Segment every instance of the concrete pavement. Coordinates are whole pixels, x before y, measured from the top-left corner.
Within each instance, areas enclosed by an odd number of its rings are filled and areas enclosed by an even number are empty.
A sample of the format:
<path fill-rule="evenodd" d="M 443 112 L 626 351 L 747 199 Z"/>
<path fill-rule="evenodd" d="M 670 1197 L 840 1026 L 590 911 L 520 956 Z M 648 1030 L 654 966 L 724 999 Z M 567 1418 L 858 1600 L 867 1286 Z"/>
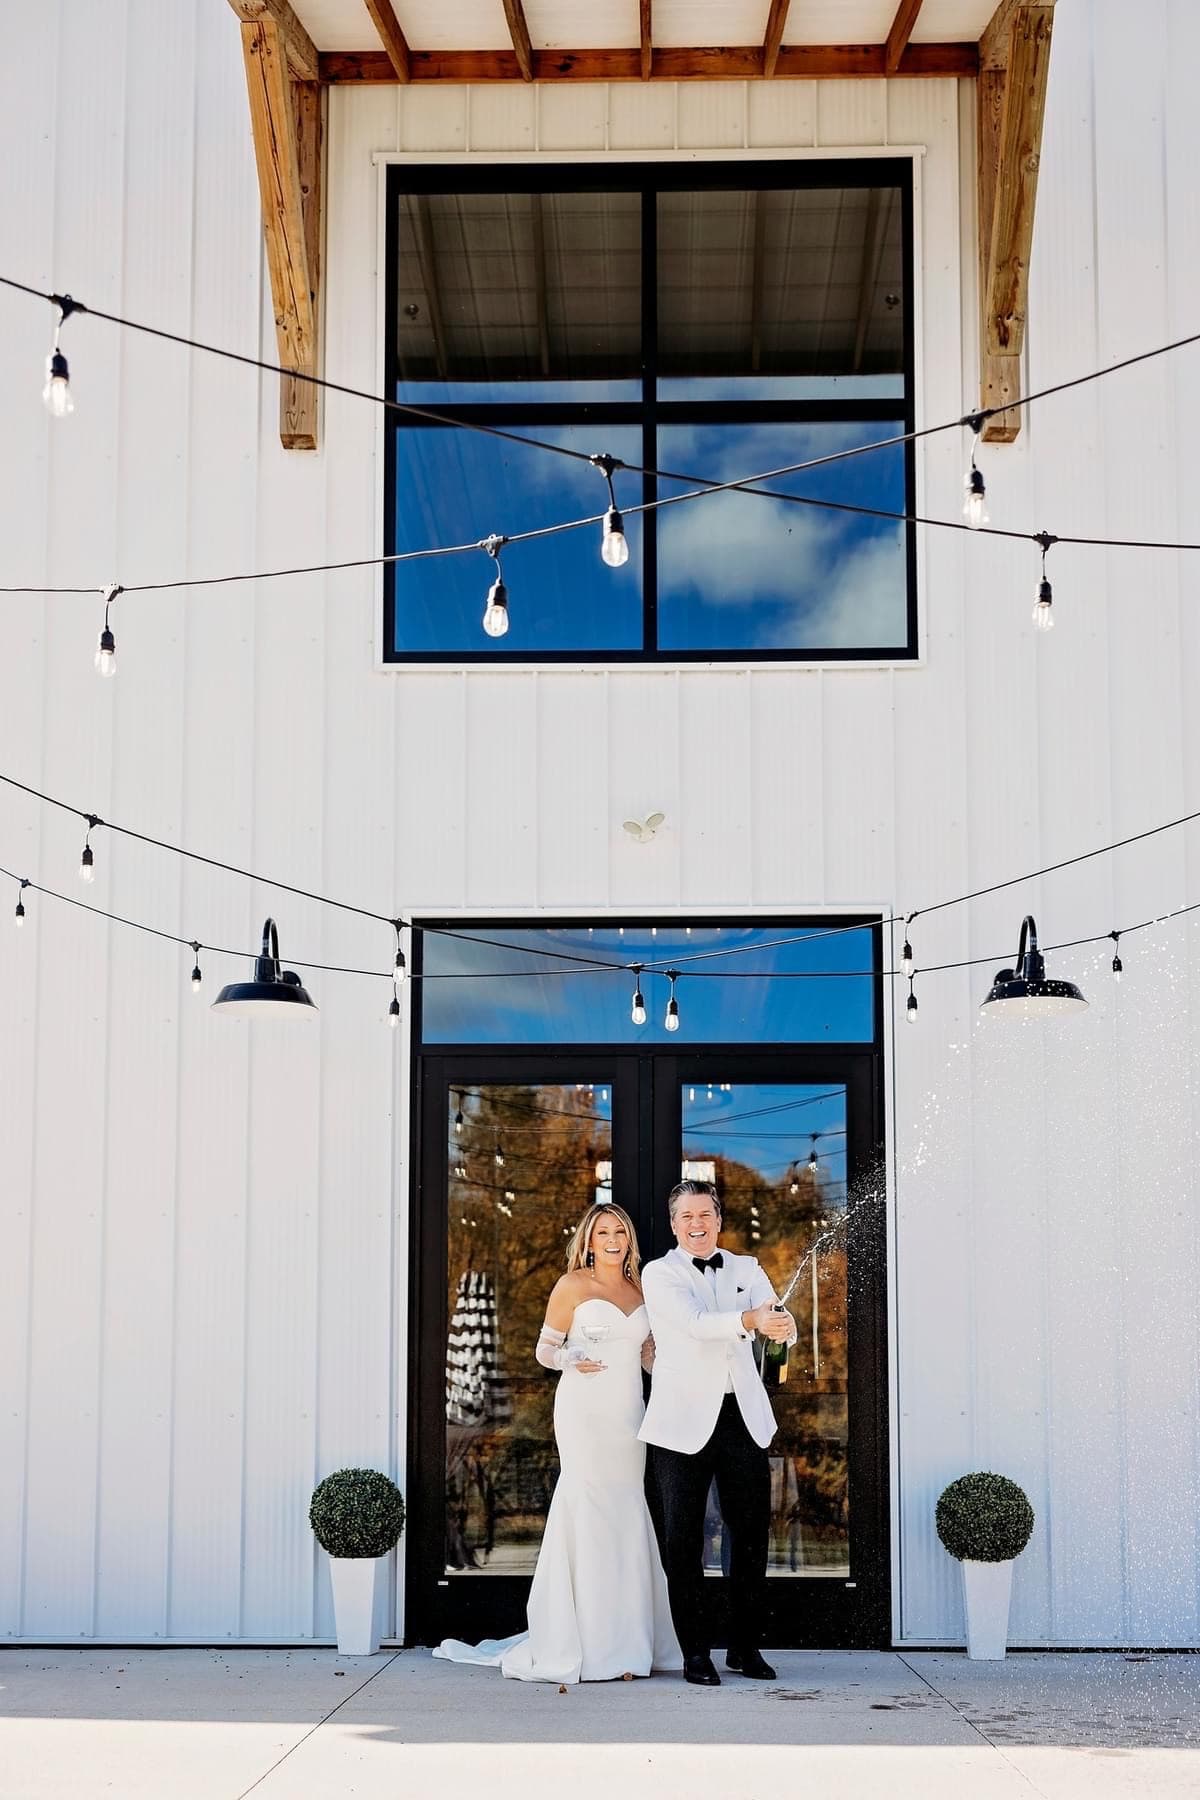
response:
<path fill-rule="evenodd" d="M 642 1800 L 771 1800 L 814 1793 L 824 1800 L 1124 1800 L 1200 1794 L 1200 1656 L 1015 1654 L 1002 1663 L 969 1663 L 960 1652 L 778 1653 L 778 1682 L 758 1685 L 729 1675 L 719 1691 L 690 1688 L 678 1676 L 572 1688 L 506 1682 L 493 1670 L 436 1663 L 421 1650 L 340 1659 L 333 1650 L 5 1650 L 0 1653 L 0 1800 L 244 1800 L 378 1800 L 446 1793 L 500 1800 Z"/>

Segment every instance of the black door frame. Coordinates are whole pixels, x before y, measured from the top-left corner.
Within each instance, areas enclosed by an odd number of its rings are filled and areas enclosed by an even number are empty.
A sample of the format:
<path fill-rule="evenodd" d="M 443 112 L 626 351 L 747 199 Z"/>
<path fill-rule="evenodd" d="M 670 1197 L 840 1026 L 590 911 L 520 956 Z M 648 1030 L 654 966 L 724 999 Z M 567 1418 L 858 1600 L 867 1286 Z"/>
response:
<path fill-rule="evenodd" d="M 469 1638 L 504 1635 L 522 1627 L 528 1579 L 505 1576 L 446 1576 L 444 1566 L 445 1368 L 447 1214 L 446 1103 L 451 1088 L 489 1083 L 583 1081 L 612 1087 L 614 1191 L 636 1196 L 644 1259 L 661 1254 L 672 1244 L 664 1205 L 642 1204 L 642 1196 L 664 1196 L 677 1176 L 683 1086 L 708 1080 L 845 1084 L 847 1099 L 847 1183 L 884 1163 L 884 1091 L 882 981 L 876 976 L 875 1039 L 871 1044 L 719 1045 L 614 1044 L 523 1046 L 413 1044 L 409 1267 L 408 1527 L 405 1534 L 405 1643 L 429 1643 L 447 1634 Z M 866 1208 L 848 1231 L 851 1577 L 780 1577 L 769 1584 L 768 1642 L 781 1647 L 797 1642 L 797 1602 L 803 1603 L 802 1645 L 813 1648 L 887 1648 L 891 1642 L 890 1478 L 886 1206 Z M 714 1632 L 721 1628 L 722 1584 L 713 1581 Z M 619 1131 L 620 1118 L 637 1120 L 636 1131 Z M 525 918 L 508 928 L 527 928 L 536 922 Z M 568 921 L 537 920 L 543 928 Z"/>

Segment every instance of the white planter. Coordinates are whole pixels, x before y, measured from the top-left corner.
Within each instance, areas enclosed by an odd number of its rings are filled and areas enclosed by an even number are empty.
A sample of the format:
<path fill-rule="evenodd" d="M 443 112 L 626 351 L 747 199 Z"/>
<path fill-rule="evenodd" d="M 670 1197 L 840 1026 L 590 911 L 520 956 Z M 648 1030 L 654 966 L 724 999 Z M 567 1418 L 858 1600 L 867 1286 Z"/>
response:
<path fill-rule="evenodd" d="M 368 1655 L 378 1651 L 381 1637 L 379 1599 L 382 1593 L 381 1571 L 388 1557 L 341 1558 L 329 1556 L 332 1583 L 338 1650 L 341 1655 Z"/>
<path fill-rule="evenodd" d="M 1006 1653 L 1013 1561 L 985 1562 L 964 1559 L 961 1563 L 967 1626 L 967 1654 L 970 1659 L 1003 1659 Z"/>

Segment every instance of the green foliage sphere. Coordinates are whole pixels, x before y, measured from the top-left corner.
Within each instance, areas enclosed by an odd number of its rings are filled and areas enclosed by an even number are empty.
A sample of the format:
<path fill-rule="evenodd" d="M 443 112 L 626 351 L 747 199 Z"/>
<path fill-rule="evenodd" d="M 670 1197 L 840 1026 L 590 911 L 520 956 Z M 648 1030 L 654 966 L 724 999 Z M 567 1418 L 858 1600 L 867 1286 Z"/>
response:
<path fill-rule="evenodd" d="M 308 1519 L 320 1545 L 332 1556 L 343 1558 L 374 1558 L 385 1554 L 396 1545 L 405 1523 L 405 1503 L 399 1488 L 384 1474 L 370 1469 L 346 1468 L 327 1476 L 313 1492 Z"/>
<path fill-rule="evenodd" d="M 951 1556 L 961 1561 L 1002 1562 L 1016 1557 L 1028 1545 L 1036 1518 L 1029 1500 L 1019 1485 L 1005 1476 L 987 1472 L 965 1474 L 946 1487 L 936 1505 L 936 1526 L 939 1538 Z"/>

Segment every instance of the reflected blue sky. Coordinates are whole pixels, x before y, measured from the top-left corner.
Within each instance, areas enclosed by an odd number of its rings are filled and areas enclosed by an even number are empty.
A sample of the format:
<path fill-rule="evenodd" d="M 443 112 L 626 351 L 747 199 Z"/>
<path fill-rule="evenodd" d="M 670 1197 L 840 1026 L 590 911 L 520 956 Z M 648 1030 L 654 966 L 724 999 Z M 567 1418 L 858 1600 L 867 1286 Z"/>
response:
<path fill-rule="evenodd" d="M 793 1162 L 806 1164 L 815 1144 L 821 1188 L 832 1202 L 844 1199 L 846 1164 L 846 1106 L 844 1086 L 828 1083 L 823 1085 L 767 1084 L 735 1084 L 727 1091 L 701 1084 L 684 1087 L 682 1116 L 685 1158 L 698 1160 L 721 1156 L 754 1167 L 768 1183 L 784 1180 Z"/>
<path fill-rule="evenodd" d="M 665 508 L 658 519 L 659 648 L 739 652 L 768 649 L 896 648 L 907 643 L 907 574 L 904 526 L 892 522 L 797 506 L 740 493 L 723 493 Z M 642 519 L 626 513 L 629 563 L 615 572 L 601 563 L 598 525 L 506 548 L 503 557 L 511 629 L 503 639 L 489 639 L 480 623 L 493 568 L 482 552 L 399 564 L 395 572 L 394 653 L 443 652 L 482 657 L 497 653 L 596 652 L 642 648 Z M 395 551 L 403 552 L 531 530 L 604 511 L 608 493 L 601 474 L 587 464 L 476 433 L 434 427 L 397 430 Z M 667 426 L 659 432 L 658 466 L 717 481 L 729 480 L 891 436 L 904 428 L 896 422 Z M 903 512 L 905 504 L 904 452 L 896 446 L 775 482 L 783 491 Z M 636 464 L 642 459 L 637 426 L 528 427 L 546 440 L 590 454 L 603 450 Z M 617 471 L 617 502 L 627 508 L 641 500 L 641 478 Z M 663 481 L 661 493 L 679 493 L 680 483 Z"/>
<path fill-rule="evenodd" d="M 544 930 L 472 926 L 473 934 L 497 939 L 499 948 L 427 932 L 423 937 L 422 1034 L 424 1043 L 681 1045 L 709 1043 L 851 1043 L 872 1041 L 875 1032 L 872 933 L 867 927 L 832 935 L 819 926 L 804 934 L 791 927 L 669 927 L 570 928 Z M 537 953 L 551 951 L 620 964 L 636 962 L 679 967 L 680 1030 L 668 1034 L 664 1021 L 670 986 L 664 974 L 648 967 L 642 979 L 648 1022 L 639 1028 L 631 1020 L 633 977 L 622 968 L 591 971 Z M 496 978 L 498 972 L 517 970 L 519 979 Z M 770 979 L 771 975 L 813 978 Z"/>
<path fill-rule="evenodd" d="M 509 598 L 510 631 L 501 639 L 488 638 L 481 624 L 486 595 L 494 574 L 483 552 L 402 564 L 396 568 L 394 649 L 399 652 L 447 651 L 482 657 L 494 652 L 599 651 L 642 647 L 641 522 L 637 515 L 624 521 L 630 557 L 623 569 L 609 569 L 600 558 L 600 525 L 506 548 L 501 559 Z M 507 535 L 606 511 L 609 493 L 602 474 L 588 464 L 482 435 L 436 428 L 397 431 L 395 551 L 480 540 L 492 533 Z M 598 427 L 538 427 L 537 436 L 591 454 L 603 451 L 638 463 L 641 433 L 636 427 Z M 641 478 L 617 476 L 618 499 L 640 500 Z"/>

